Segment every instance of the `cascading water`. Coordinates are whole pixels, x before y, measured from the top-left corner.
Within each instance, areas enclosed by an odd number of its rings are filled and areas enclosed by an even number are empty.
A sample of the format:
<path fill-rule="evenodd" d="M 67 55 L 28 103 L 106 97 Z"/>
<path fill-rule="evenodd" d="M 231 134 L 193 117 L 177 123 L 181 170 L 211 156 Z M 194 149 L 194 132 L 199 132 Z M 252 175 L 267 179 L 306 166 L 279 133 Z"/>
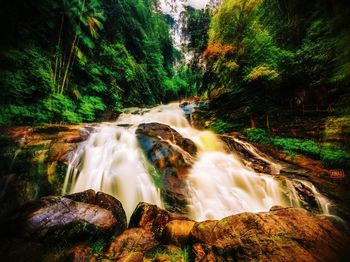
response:
<path fill-rule="evenodd" d="M 88 140 L 82 143 L 71 157 L 63 190 L 64 194 L 83 191 L 89 188 L 111 194 L 121 201 L 129 218 L 136 205 L 141 201 L 163 206 L 159 190 L 152 179 L 152 166 L 145 158 L 141 149 L 138 144 L 135 132 L 139 124 L 144 123 L 156 122 L 169 125 L 183 136 L 194 141 L 198 148 L 198 156 L 187 177 L 187 186 L 189 191 L 188 208 L 191 217 L 198 221 L 209 219 L 219 219 L 229 215 L 247 211 L 252 212 L 267 211 L 274 205 L 291 206 L 300 206 L 298 196 L 291 183 L 289 186 L 270 175 L 256 173 L 252 170 L 244 166 L 237 155 L 227 153 L 220 139 L 213 133 L 209 131 L 200 131 L 191 127 L 178 103 L 174 103 L 144 110 L 136 109 L 125 111 L 115 123 L 102 123 L 95 127 Z M 326 206 L 326 199 L 317 192 L 313 185 L 305 182 L 305 185 L 312 189 L 322 208 Z M 246 148 L 254 154 L 260 154 L 247 143 Z"/>

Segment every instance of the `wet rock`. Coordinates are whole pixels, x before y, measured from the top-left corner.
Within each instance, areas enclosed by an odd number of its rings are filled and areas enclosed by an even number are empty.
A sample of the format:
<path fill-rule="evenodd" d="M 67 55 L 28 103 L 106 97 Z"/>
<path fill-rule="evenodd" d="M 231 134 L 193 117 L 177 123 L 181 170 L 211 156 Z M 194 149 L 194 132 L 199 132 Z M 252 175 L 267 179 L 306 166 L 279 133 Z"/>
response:
<path fill-rule="evenodd" d="M 264 161 L 260 159 L 249 150 L 246 148 L 232 137 L 224 135 L 220 135 L 220 139 L 225 143 L 227 152 L 236 154 L 240 156 L 243 161 L 245 165 L 260 173 L 264 173 L 271 174 L 272 171 L 269 163 Z"/>
<path fill-rule="evenodd" d="M 147 150 L 149 150 L 153 143 L 160 141 L 169 141 L 173 144 L 176 145 L 193 156 L 197 153 L 197 149 L 194 143 L 190 139 L 182 137 L 179 133 L 167 125 L 158 123 L 148 123 L 144 124 L 140 124 L 137 129 L 136 133 L 141 144 L 141 146 Z"/>
<path fill-rule="evenodd" d="M 162 238 L 164 243 L 169 244 L 171 244 L 177 246 L 182 246 L 186 244 L 190 241 L 190 233 L 195 223 L 194 221 L 182 220 L 173 220 L 166 224 L 166 225 L 163 231 L 163 236 Z"/>
<path fill-rule="evenodd" d="M 104 255 L 107 258 L 114 261 L 142 261 L 143 255 L 147 252 L 159 245 L 159 243 L 156 239 L 153 233 L 142 228 L 132 228 L 123 232 L 123 233 L 113 240 Z"/>
<path fill-rule="evenodd" d="M 12 210 L 25 203 L 45 195 L 56 195 L 61 193 L 63 183 L 67 167 L 68 158 L 70 154 L 76 147 L 77 143 L 84 141 L 90 135 L 85 125 L 48 125 L 39 127 L 0 127 L 0 132 L 1 136 L 0 143 L 0 174 L 2 177 L 11 175 L 16 178 L 9 184 L 1 179 L 0 184 L 0 188 L 5 187 L 1 193 L 4 197 L 0 197 L 0 209 Z M 6 213 L 1 211 L 0 216 Z M 23 190 L 23 188 L 28 188 L 28 190 Z"/>
<path fill-rule="evenodd" d="M 151 231 L 155 234 L 157 238 L 161 238 L 162 233 L 165 227 L 170 221 L 175 220 L 189 220 L 187 217 L 181 214 L 173 213 L 160 208 L 155 205 L 152 205 L 147 203 L 141 202 L 137 206 L 130 219 L 129 228 L 140 227 L 146 230 Z"/>
<path fill-rule="evenodd" d="M 299 199 L 303 207 L 309 210 L 315 210 L 316 212 L 319 211 L 319 207 L 315 193 L 315 191 L 314 191 L 306 184 L 299 180 L 293 179 L 295 180 L 292 180 L 293 187 L 294 187 L 299 197 Z"/>
<path fill-rule="evenodd" d="M 253 260 L 258 261 L 335 261 L 349 257 L 346 249 L 349 238 L 333 226 L 329 220 L 315 216 L 303 209 L 295 208 L 286 208 L 274 207 L 273 211 L 255 214 L 251 213 L 244 213 L 228 217 L 218 221 L 208 221 L 196 223 L 191 232 L 192 241 L 195 243 L 193 247 L 196 258 L 195 261 L 249 261 Z"/>
<path fill-rule="evenodd" d="M 95 202 L 96 197 L 96 193 L 94 190 L 90 189 L 82 192 L 75 193 L 64 196 L 66 198 L 68 198 L 75 201 L 80 202 L 86 203 L 89 204 L 95 204 L 96 200 Z"/>
<path fill-rule="evenodd" d="M 186 208 L 188 196 L 188 191 L 185 179 L 189 169 L 194 162 L 194 158 L 197 152 L 197 149 L 194 143 L 190 140 L 181 136 L 178 132 L 166 125 L 157 123 L 140 124 L 136 132 L 138 142 L 148 158 L 162 174 L 163 187 L 162 194 L 167 209 L 175 212 L 186 213 Z"/>
<path fill-rule="evenodd" d="M 89 204 L 96 205 L 104 209 L 111 211 L 113 215 L 117 220 L 119 225 L 116 234 L 120 233 L 127 228 L 127 221 L 126 214 L 124 210 L 121 202 L 112 196 L 102 192 L 97 192 L 97 194 L 94 190 L 90 189 L 85 191 L 68 195 L 64 196 L 67 198 L 72 199 L 72 200 Z"/>
<path fill-rule="evenodd" d="M 76 144 L 72 143 L 56 142 L 58 143 L 52 143 L 49 150 L 49 155 L 48 157 L 50 162 L 60 161 L 61 162 L 67 163 L 68 157 L 69 152 L 73 151 L 76 147 Z"/>
<path fill-rule="evenodd" d="M 116 229 L 115 234 L 119 234 L 127 228 L 127 219 L 126 214 L 120 201 L 113 197 L 107 194 L 102 192 L 98 192 L 96 195 L 95 204 L 100 207 L 107 210 L 111 211 L 113 215 L 117 220 L 118 222 L 118 226 Z"/>
<path fill-rule="evenodd" d="M 14 226 L 13 230 L 18 234 L 28 239 L 43 241 L 47 244 L 65 241 L 75 241 L 99 237 L 107 237 L 123 230 L 123 223 L 119 223 L 111 211 L 98 206 L 81 202 L 77 202 L 65 197 L 45 197 L 28 205 L 22 209 L 12 222 Z"/>

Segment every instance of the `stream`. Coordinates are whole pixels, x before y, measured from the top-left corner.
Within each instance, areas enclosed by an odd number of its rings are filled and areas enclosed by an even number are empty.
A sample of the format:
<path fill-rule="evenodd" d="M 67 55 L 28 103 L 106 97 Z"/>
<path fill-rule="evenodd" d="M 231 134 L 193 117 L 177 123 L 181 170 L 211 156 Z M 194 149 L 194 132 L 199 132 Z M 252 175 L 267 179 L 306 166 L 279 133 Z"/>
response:
<path fill-rule="evenodd" d="M 156 172 L 155 168 L 146 158 L 139 144 L 135 133 L 138 126 L 142 123 L 159 123 L 168 125 L 184 137 L 193 141 L 198 148 L 198 152 L 193 165 L 188 172 L 185 182 L 189 193 L 188 206 L 186 207 L 191 218 L 197 221 L 201 221 L 209 219 L 218 219 L 238 213 L 268 211 L 273 205 L 303 207 L 304 198 L 297 189 L 301 186 L 310 194 L 317 204 L 318 213 L 329 214 L 329 201 L 319 193 L 312 183 L 297 179 L 288 179 L 279 175 L 281 164 L 272 161 L 258 151 L 254 146 L 237 138 L 233 139 L 257 158 L 271 165 L 271 174 L 259 173 L 248 167 L 236 152 L 228 152 L 219 136 L 208 130 L 198 130 L 192 127 L 186 117 L 185 112 L 193 108 L 183 110 L 177 102 L 166 105 L 162 105 L 149 109 L 130 108 L 124 111 L 115 123 L 101 123 L 95 126 L 88 139 L 80 144 L 76 150 L 71 154 L 63 190 L 63 194 L 79 192 L 90 189 L 107 193 L 114 196 L 121 201 L 129 219 L 138 202 L 142 201 L 164 207 L 161 192 L 153 178 L 153 172 Z"/>

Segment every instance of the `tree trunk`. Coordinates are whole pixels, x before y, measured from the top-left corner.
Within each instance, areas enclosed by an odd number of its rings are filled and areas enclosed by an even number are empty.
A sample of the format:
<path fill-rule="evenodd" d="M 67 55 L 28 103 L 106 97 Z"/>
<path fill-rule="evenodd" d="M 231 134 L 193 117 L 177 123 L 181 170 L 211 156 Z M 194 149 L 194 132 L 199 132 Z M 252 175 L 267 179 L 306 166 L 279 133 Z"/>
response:
<path fill-rule="evenodd" d="M 269 131 L 270 129 L 270 125 L 269 116 L 267 112 L 266 117 L 266 126 Z"/>
<path fill-rule="evenodd" d="M 256 128 L 256 125 L 253 113 L 251 113 L 251 117 L 250 120 L 251 124 L 251 128 Z"/>

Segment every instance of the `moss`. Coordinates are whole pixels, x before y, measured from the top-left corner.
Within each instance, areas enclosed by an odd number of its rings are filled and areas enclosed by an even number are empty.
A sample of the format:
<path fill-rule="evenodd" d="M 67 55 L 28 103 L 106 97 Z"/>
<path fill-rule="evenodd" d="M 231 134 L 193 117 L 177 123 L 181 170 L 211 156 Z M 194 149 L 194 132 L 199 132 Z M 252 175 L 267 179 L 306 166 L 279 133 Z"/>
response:
<path fill-rule="evenodd" d="M 108 242 L 104 239 L 96 239 L 98 240 L 91 242 L 90 240 L 90 246 L 92 250 L 93 253 L 95 254 L 102 255 L 106 248 L 107 248 Z"/>
<path fill-rule="evenodd" d="M 177 262 L 182 261 L 184 262 L 191 261 L 190 256 L 189 247 L 186 247 L 182 249 L 178 248 L 170 248 L 166 246 L 162 247 L 157 247 L 146 253 L 144 257 L 147 259 L 151 259 L 151 261 L 153 261 L 152 259 L 157 259 L 158 257 L 166 255 L 168 259 L 172 262 Z"/>

